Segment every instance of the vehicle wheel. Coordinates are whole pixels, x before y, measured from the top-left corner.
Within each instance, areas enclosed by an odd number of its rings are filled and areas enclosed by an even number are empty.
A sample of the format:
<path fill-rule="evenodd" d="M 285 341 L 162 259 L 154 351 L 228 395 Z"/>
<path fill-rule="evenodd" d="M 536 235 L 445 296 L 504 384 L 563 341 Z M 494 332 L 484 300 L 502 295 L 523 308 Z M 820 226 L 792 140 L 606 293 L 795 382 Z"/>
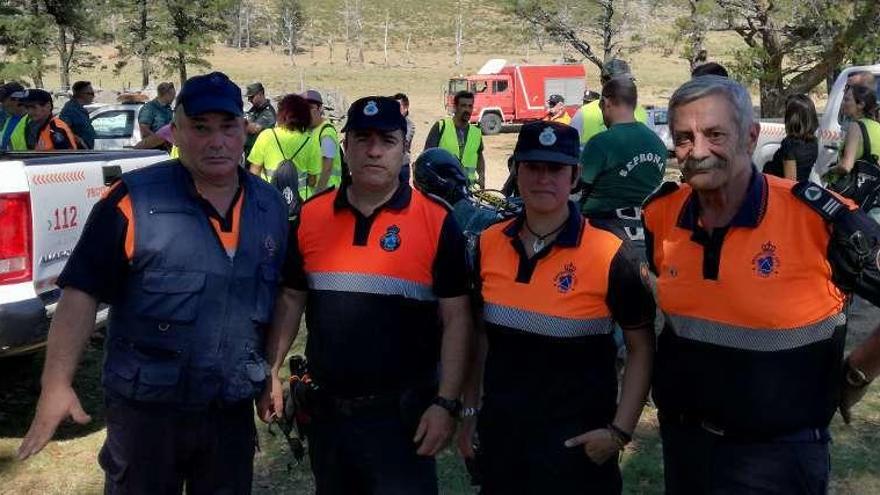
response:
<path fill-rule="evenodd" d="M 497 114 L 493 113 L 488 113 L 483 115 L 480 121 L 480 125 L 483 135 L 492 135 L 497 134 L 501 131 L 503 124 L 501 117 Z"/>

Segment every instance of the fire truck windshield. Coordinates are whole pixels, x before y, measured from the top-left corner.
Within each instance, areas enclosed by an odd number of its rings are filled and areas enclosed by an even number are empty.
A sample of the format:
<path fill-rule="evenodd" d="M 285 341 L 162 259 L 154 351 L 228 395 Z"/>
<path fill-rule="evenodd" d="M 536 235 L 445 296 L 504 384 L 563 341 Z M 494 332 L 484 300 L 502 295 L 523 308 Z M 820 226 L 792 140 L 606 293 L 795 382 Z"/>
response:
<path fill-rule="evenodd" d="M 449 82 L 449 93 L 452 95 L 460 91 L 469 91 L 468 85 L 468 81 L 465 79 L 451 79 Z"/>

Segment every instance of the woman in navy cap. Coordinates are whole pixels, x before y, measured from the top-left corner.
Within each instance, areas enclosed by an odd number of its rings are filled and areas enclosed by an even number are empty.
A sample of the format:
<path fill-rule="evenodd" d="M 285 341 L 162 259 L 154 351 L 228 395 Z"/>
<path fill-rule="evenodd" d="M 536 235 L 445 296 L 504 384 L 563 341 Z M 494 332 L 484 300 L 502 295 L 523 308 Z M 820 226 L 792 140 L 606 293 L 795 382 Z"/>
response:
<path fill-rule="evenodd" d="M 641 266 L 629 242 L 586 221 L 568 198 L 580 175 L 578 133 L 569 126 L 546 121 L 523 125 L 513 156 L 513 171 L 525 206 L 523 213 L 509 221 L 492 226 L 480 236 L 475 274 L 485 334 L 484 366 L 480 366 L 465 395 L 465 425 L 458 446 L 466 458 L 475 455 L 472 445 L 473 417 L 478 415 L 480 450 L 479 462 L 485 494 L 584 494 L 620 494 L 621 478 L 617 462 L 619 453 L 631 439 L 649 389 L 655 305 L 645 279 L 647 269 Z M 629 355 L 619 405 L 615 360 L 617 353 L 612 334 L 615 322 L 624 328 Z M 482 407 L 477 403 L 482 376 Z"/>

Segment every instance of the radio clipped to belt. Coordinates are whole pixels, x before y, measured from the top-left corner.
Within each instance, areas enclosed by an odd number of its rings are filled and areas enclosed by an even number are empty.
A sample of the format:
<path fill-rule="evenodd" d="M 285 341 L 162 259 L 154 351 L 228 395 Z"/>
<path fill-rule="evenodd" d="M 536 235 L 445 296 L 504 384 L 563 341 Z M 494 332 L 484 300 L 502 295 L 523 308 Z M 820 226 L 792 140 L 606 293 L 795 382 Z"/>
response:
<path fill-rule="evenodd" d="M 305 440 L 308 426 L 311 422 L 315 393 L 319 387 L 312 381 L 306 359 L 302 356 L 296 355 L 289 358 L 290 377 L 288 381 L 288 386 L 284 391 L 284 407 L 283 414 L 275 420 L 291 451 L 292 456 L 297 463 L 301 462 L 305 456 Z M 268 432 L 275 436 L 270 423 Z M 291 469 L 292 465 L 287 466 Z"/>

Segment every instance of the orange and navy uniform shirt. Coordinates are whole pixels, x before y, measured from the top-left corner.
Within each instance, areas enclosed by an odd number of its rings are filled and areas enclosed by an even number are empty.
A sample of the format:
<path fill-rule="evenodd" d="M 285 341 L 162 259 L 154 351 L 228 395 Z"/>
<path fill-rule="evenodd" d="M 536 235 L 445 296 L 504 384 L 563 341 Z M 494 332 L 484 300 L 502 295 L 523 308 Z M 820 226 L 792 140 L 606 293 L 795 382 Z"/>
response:
<path fill-rule="evenodd" d="M 78 149 L 77 138 L 67 123 L 58 117 L 50 117 L 38 134 L 34 149 L 38 151 L 72 149 Z"/>
<path fill-rule="evenodd" d="M 811 206 L 792 192 L 794 187 L 808 187 L 808 199 L 815 196 L 816 207 L 830 213 L 842 212 L 853 207 L 820 188 L 765 175 L 753 168 L 744 201 L 727 227 L 707 231 L 701 224 L 699 199 L 689 186 L 664 185 L 644 207 L 647 258 L 657 278 L 657 301 L 665 316 L 665 327 L 659 338 L 654 377 L 654 396 L 662 412 L 708 422 L 732 431 L 777 433 L 826 426 L 835 407 L 845 332 L 845 294 L 834 284 L 835 273 L 841 269 L 830 262 L 829 249 L 840 249 L 831 243 L 833 226 Z"/>
<path fill-rule="evenodd" d="M 377 394 L 435 383 L 440 350 L 441 324 L 438 314 L 438 299 L 468 295 L 468 281 L 463 234 L 447 207 L 402 182 L 391 198 L 368 217 L 363 215 L 347 200 L 347 185 L 318 194 L 304 203 L 300 216 L 291 224 L 288 254 L 282 274 L 285 286 L 307 292 L 306 322 L 309 332 L 306 352 L 315 382 L 334 395 L 353 397 Z"/>
<path fill-rule="evenodd" d="M 85 225 L 79 241 L 58 279 L 59 287 L 71 286 L 88 293 L 102 302 L 112 304 L 121 292 L 134 254 L 135 227 L 131 201 L 126 185 L 119 180 L 109 189 L 93 208 Z M 238 246 L 241 211 L 245 189 L 240 185 L 245 183 L 243 177 L 226 214 L 221 216 L 210 202 L 202 197 L 190 178 L 187 188 L 200 205 L 216 233 L 219 246 L 232 258 Z M 241 169 L 239 174 L 248 173 Z"/>
<path fill-rule="evenodd" d="M 574 203 L 569 203 L 569 217 L 555 241 L 530 258 L 519 236 L 526 220 L 524 215 L 489 228 L 481 234 L 476 272 L 484 325 L 489 342 L 484 381 L 484 410 L 533 412 L 539 415 L 548 411 L 562 415 L 577 415 L 590 418 L 599 426 L 613 419 L 617 389 L 615 363 L 617 352 L 612 333 L 616 323 L 626 330 L 637 331 L 652 330 L 656 307 L 650 291 L 647 267 L 632 244 L 616 234 L 598 227 L 582 217 Z"/>

